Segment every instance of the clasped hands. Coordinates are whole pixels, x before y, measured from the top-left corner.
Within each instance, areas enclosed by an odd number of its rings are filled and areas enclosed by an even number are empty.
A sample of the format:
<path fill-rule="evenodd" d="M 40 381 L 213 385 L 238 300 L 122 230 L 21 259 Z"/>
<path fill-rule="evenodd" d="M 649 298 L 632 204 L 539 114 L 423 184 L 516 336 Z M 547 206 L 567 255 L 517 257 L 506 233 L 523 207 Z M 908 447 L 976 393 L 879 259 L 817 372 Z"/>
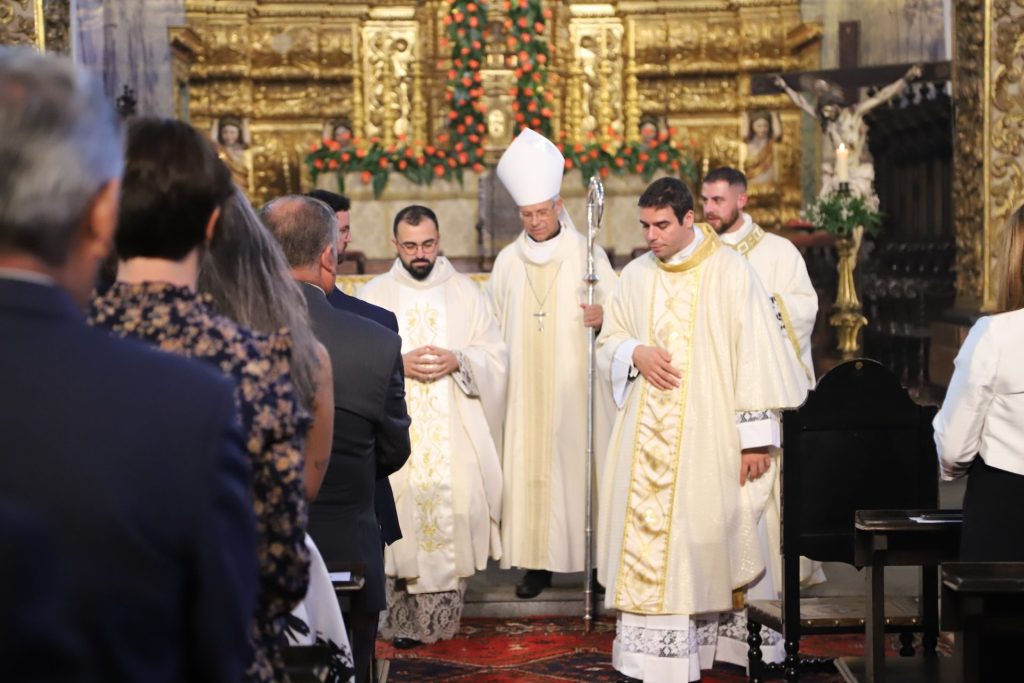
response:
<path fill-rule="evenodd" d="M 639 345 L 634 349 L 632 359 L 633 366 L 656 388 L 662 390 L 670 390 L 678 387 L 682 376 L 680 371 L 671 364 L 671 353 L 659 347 Z M 741 454 L 740 485 L 759 478 L 769 471 L 771 459 L 768 447 L 744 449 Z"/>
<path fill-rule="evenodd" d="M 459 363 L 455 355 L 450 350 L 426 344 L 403 355 L 403 364 L 406 377 L 423 382 L 433 382 L 459 370 Z"/>

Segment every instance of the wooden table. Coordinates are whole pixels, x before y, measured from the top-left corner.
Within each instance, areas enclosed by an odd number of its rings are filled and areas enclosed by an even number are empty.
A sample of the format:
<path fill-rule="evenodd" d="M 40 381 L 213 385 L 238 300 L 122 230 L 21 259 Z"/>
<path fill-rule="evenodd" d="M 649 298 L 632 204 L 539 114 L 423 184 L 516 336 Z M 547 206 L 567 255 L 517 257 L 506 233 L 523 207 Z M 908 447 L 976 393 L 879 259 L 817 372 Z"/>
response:
<path fill-rule="evenodd" d="M 1020 659 L 1015 650 L 1024 631 L 1024 563 L 1007 562 L 1003 563 L 951 563 L 942 565 L 942 629 L 955 632 L 955 639 L 953 663 L 958 681 L 965 683 L 978 683 L 982 681 L 1013 680 L 1020 675 Z M 1001 672 L 1010 678 L 996 678 L 996 672 Z"/>
<path fill-rule="evenodd" d="M 866 596 L 865 652 L 864 679 L 869 683 L 882 683 L 885 679 L 885 607 L 884 572 L 886 566 L 921 566 L 921 619 L 924 633 L 923 642 L 925 656 L 934 656 L 938 637 L 938 564 L 958 558 L 962 512 L 957 510 L 858 510 L 855 515 L 855 565 L 865 568 Z"/>

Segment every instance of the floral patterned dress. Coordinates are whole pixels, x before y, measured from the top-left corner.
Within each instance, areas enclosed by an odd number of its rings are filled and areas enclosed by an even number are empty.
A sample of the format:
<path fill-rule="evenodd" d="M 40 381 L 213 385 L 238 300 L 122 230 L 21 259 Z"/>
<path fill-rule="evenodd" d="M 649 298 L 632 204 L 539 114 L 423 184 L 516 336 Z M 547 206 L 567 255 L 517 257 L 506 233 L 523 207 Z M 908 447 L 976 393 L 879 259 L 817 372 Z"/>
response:
<path fill-rule="evenodd" d="M 282 658 L 286 617 L 305 595 L 309 576 L 309 555 L 304 543 L 308 515 L 303 475 L 303 444 L 312 417 L 300 407 L 290 375 L 291 341 L 286 329 L 271 335 L 254 332 L 212 311 L 208 298 L 185 287 L 156 282 L 132 284 L 118 282 L 91 303 L 90 324 L 109 329 L 118 336 L 140 339 L 167 351 L 213 365 L 235 380 L 237 401 L 248 451 L 252 459 L 253 499 L 257 522 L 259 563 L 261 575 L 259 603 L 250 634 L 254 649 L 254 659 L 247 671 L 246 680 L 262 683 L 287 681 Z"/>

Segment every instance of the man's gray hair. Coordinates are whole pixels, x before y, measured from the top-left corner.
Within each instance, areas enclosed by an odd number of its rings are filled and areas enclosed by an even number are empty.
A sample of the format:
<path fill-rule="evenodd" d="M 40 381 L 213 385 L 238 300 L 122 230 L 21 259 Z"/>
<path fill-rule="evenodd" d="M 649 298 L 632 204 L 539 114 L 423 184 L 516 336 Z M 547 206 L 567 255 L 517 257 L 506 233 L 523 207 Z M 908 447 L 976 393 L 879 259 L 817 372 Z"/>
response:
<path fill-rule="evenodd" d="M 95 80 L 67 59 L 38 53 L 34 49 L 0 47 L 0 252 L 28 253 L 53 266 L 60 266 L 66 261 L 74 231 L 100 189 L 111 180 L 120 177 L 123 169 L 123 139 L 118 117 Z"/>
<path fill-rule="evenodd" d="M 333 210 L 325 203 L 319 200 L 300 195 L 286 195 L 271 201 L 260 209 L 258 216 L 279 242 L 290 266 L 295 269 L 310 266 L 317 263 L 324 248 L 330 245 L 336 247 L 338 236 L 337 218 Z"/>

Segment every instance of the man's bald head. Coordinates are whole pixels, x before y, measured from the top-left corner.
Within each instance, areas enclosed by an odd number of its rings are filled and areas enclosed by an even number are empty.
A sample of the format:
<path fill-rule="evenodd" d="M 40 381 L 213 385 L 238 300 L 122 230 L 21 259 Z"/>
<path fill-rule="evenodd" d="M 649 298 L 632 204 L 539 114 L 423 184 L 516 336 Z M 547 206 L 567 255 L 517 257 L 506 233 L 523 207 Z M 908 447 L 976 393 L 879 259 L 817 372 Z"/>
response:
<path fill-rule="evenodd" d="M 287 195 L 269 202 L 260 209 L 259 216 L 262 221 L 280 243 L 290 265 L 293 269 L 306 268 L 317 264 L 326 246 L 336 250 L 337 234 L 337 222 L 334 212 L 323 201 L 300 195 Z"/>

